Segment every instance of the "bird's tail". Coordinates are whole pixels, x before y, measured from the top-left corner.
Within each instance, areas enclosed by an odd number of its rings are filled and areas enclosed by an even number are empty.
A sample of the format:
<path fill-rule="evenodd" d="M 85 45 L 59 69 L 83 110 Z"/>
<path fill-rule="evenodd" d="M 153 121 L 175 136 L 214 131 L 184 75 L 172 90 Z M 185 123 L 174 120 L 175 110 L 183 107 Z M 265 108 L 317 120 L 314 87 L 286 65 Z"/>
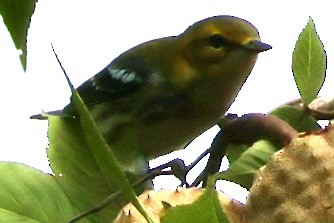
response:
<path fill-rule="evenodd" d="M 31 119 L 46 120 L 49 118 L 47 117 L 54 116 L 59 116 L 66 117 L 68 116 L 64 115 L 63 110 L 55 110 L 57 111 L 44 112 L 44 111 L 41 113 L 30 116 Z"/>

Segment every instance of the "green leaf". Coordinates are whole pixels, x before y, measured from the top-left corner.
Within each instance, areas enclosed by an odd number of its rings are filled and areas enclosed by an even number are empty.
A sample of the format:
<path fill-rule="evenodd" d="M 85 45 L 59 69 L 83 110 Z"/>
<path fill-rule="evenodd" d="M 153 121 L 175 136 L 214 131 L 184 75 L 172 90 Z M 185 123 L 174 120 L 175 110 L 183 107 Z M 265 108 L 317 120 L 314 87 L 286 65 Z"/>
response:
<path fill-rule="evenodd" d="M 72 204 L 53 176 L 42 172 L 22 164 L 6 162 L 0 162 L 0 222 L 11 222 L 34 223 L 40 222 L 57 223 L 67 222 L 71 217 L 79 212 Z"/>
<path fill-rule="evenodd" d="M 21 63 L 25 72 L 26 66 L 27 48 L 26 46 L 28 29 L 30 24 L 31 18 L 34 12 L 35 8 L 36 0 L 0 0 L 0 13 L 3 18 L 3 20 L 9 31 L 11 35 L 16 48 L 22 51 L 22 53 L 20 56 Z"/>
<path fill-rule="evenodd" d="M 326 67 L 326 53 L 324 49 L 323 45 L 316 31 L 315 26 L 311 17 L 310 17 L 308 22 L 306 26 L 302 31 L 296 43 L 292 58 L 292 68 L 295 80 L 302 99 L 304 105 L 307 105 L 313 101 L 316 97 L 322 86 L 325 79 Z"/>
<path fill-rule="evenodd" d="M 289 124 L 292 127 L 299 132 L 303 132 L 316 131 L 320 129 L 321 128 L 317 122 L 317 120 L 315 119 L 310 115 L 294 107 L 290 106 L 283 106 L 285 107 L 280 107 L 269 113 L 283 120 Z"/>
<path fill-rule="evenodd" d="M 112 148 L 110 148 L 98 129 L 95 123 L 91 117 L 89 112 L 87 108 L 76 90 L 74 89 L 72 84 L 68 82 L 72 88 L 72 100 L 75 106 L 79 113 L 80 118 L 80 122 L 85 138 L 100 170 L 110 187 L 114 187 L 116 182 L 116 188 L 122 192 L 131 202 L 145 218 L 147 222 L 151 222 L 151 220 L 140 203 L 134 191 L 121 166 L 118 164 Z"/>
<path fill-rule="evenodd" d="M 217 192 L 213 189 L 206 189 L 204 193 L 193 203 L 189 205 L 182 205 L 174 207 L 162 218 L 162 223 L 187 223 L 199 222 L 222 223 L 229 223 L 228 219 L 221 206 L 220 203 Z"/>
<path fill-rule="evenodd" d="M 223 179 L 231 181 L 236 183 L 243 187 L 247 188 L 249 190 L 252 185 L 255 173 L 257 173 L 258 169 L 265 165 L 269 160 L 273 154 L 273 153 L 277 151 L 276 147 L 274 147 L 269 141 L 261 140 L 253 144 L 253 146 L 244 151 L 238 158 L 234 157 L 234 162 L 230 164 L 229 168 L 221 174 L 217 174 L 219 179 Z M 227 150 L 227 154 L 231 153 Z M 231 148 L 238 148 L 236 147 L 228 147 Z"/>
<path fill-rule="evenodd" d="M 109 195 L 118 190 L 117 185 L 110 185 L 109 183 L 110 179 L 103 174 L 99 169 L 99 165 L 95 159 L 83 135 L 80 125 L 76 119 L 67 119 L 59 117 L 53 117 L 49 116 L 49 128 L 48 132 L 49 142 L 49 147 L 47 151 L 51 168 L 55 174 L 55 178 L 66 193 L 80 211 L 85 211 L 92 208 Z M 119 209 L 126 201 L 125 197 L 120 197 L 112 204 L 97 214 L 89 217 L 94 217 L 102 222 L 106 222 L 116 216 Z M 114 184 L 118 184 L 116 180 Z"/>
<path fill-rule="evenodd" d="M 73 90 L 73 98 L 81 117 L 76 119 L 49 116 L 49 129 L 48 133 L 50 145 L 48 152 L 51 167 L 56 175 L 56 178 L 71 199 L 80 211 L 87 211 L 103 201 L 108 196 L 117 191 L 122 191 L 123 195 L 114 200 L 104 209 L 97 214 L 88 216 L 91 219 L 95 218 L 98 222 L 110 222 L 117 214 L 119 210 L 124 204 L 130 200 L 135 204 L 137 199 L 133 190 L 120 166 L 118 165 L 110 147 L 106 144 L 77 93 Z M 138 160 L 131 160 L 131 162 L 136 162 L 138 166 L 147 164 L 146 162 Z M 146 166 L 141 166 L 142 171 L 148 168 Z M 137 201 L 137 207 L 140 211 L 141 206 L 138 206 L 139 202 Z"/>
<path fill-rule="evenodd" d="M 228 160 L 231 166 L 235 161 L 239 159 L 242 154 L 250 147 L 246 145 L 240 145 L 228 144 L 227 148 L 226 150 L 228 154 L 227 153 Z"/>

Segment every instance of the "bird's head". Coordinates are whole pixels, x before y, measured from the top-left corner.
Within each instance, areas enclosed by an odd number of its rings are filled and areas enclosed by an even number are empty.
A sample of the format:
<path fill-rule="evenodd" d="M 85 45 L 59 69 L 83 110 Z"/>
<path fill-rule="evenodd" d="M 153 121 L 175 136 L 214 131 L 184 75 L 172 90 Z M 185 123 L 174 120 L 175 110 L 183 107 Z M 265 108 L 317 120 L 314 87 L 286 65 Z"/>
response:
<path fill-rule="evenodd" d="M 200 70 L 204 69 L 206 74 L 213 75 L 225 75 L 231 72 L 235 75 L 244 76 L 249 74 L 255 64 L 258 53 L 271 49 L 271 46 L 260 41 L 260 37 L 257 28 L 250 23 L 240 18 L 224 15 L 220 16 L 210 17 L 195 23 L 183 32 L 179 37 L 180 43 L 182 46 L 184 56 L 190 64 Z"/>

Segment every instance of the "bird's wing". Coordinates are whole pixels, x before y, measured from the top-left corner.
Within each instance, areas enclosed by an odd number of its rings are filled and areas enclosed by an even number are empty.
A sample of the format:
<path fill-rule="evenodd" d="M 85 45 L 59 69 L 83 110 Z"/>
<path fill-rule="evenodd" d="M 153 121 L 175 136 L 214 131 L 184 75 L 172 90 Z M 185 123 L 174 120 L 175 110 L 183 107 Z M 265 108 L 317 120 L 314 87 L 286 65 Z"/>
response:
<path fill-rule="evenodd" d="M 108 102 L 123 98 L 135 93 L 144 86 L 151 81 L 151 77 L 153 74 L 150 67 L 140 58 L 127 58 L 129 59 L 117 62 L 113 62 L 97 74 L 85 82 L 77 89 L 80 96 L 81 96 L 87 107 L 89 107 L 106 102 Z"/>

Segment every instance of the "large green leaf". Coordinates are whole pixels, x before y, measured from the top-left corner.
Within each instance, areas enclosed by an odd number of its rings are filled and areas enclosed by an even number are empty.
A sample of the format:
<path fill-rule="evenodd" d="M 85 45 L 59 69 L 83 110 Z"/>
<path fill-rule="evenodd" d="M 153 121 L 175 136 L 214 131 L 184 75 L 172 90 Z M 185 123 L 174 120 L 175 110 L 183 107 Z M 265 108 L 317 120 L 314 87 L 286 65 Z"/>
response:
<path fill-rule="evenodd" d="M 292 68 L 295 80 L 301 96 L 304 105 L 307 105 L 313 101 L 316 97 L 321 88 L 323 83 L 325 79 L 326 65 L 326 54 L 322 43 L 316 31 L 315 26 L 311 18 L 310 17 L 306 27 L 302 31 L 296 43 L 292 58 Z"/>
<path fill-rule="evenodd" d="M 0 222 L 44 223 L 62 223 L 68 221 L 70 217 L 78 213 L 78 211 L 72 204 L 54 177 L 22 164 L 6 162 L 0 162 Z"/>
<path fill-rule="evenodd" d="M 244 147 L 240 147 L 243 151 L 239 156 L 233 156 L 233 161 L 227 170 L 220 174 L 218 174 L 218 178 L 228 180 L 236 183 L 248 189 L 252 186 L 254 175 L 258 170 L 260 168 L 265 165 L 269 160 L 273 154 L 278 149 L 268 141 L 260 140 L 251 147 L 246 150 L 244 150 Z M 232 148 L 238 148 L 236 147 L 229 147 Z M 227 153 L 230 154 L 229 150 Z"/>
<path fill-rule="evenodd" d="M 12 37 L 14 43 L 17 49 L 22 51 L 20 58 L 23 69 L 26 70 L 26 66 L 27 48 L 26 46 L 28 29 L 29 27 L 32 15 L 35 9 L 36 0 L 0 0 L 0 13 L 3 18 L 3 20 L 9 31 Z"/>
<path fill-rule="evenodd" d="M 206 189 L 206 191 L 193 203 L 189 205 L 183 205 L 177 206 L 173 208 L 163 217 L 162 222 L 165 223 L 176 223 L 174 222 L 181 223 L 205 222 L 216 223 L 229 223 L 228 219 L 221 207 L 217 193 L 214 189 Z"/>
<path fill-rule="evenodd" d="M 91 208 L 100 202 L 106 197 L 117 190 L 117 185 L 111 185 L 109 184 L 110 179 L 101 172 L 97 163 L 85 140 L 79 124 L 76 119 L 66 119 L 58 117 L 49 117 L 49 128 L 48 132 L 49 142 L 49 147 L 47 151 L 51 167 L 58 182 L 79 210 L 84 211 Z M 125 202 L 123 197 L 117 200 L 120 204 L 111 205 L 106 209 L 100 212 L 96 218 L 101 220 L 101 222 L 106 222 L 116 216 L 118 210 Z M 113 183 L 117 184 L 117 181 Z"/>
<path fill-rule="evenodd" d="M 124 173 L 121 168 L 117 163 L 112 151 L 103 139 L 82 102 L 75 91 L 73 91 L 73 98 L 81 117 L 75 119 L 49 116 L 49 131 L 48 133 L 50 145 L 48 151 L 48 155 L 51 167 L 55 174 L 57 179 L 75 205 L 82 211 L 85 211 L 100 203 L 106 197 L 117 191 L 122 191 L 124 196 L 120 196 L 114 200 L 103 210 L 100 213 L 90 216 L 90 219 L 95 219 L 99 222 L 109 222 L 115 217 L 119 210 L 130 199 L 139 210 L 143 211 Z M 145 166 L 139 166 L 139 164 L 148 164 L 143 161 L 138 163 L 138 167 L 144 170 L 148 168 Z M 134 159 L 130 162 L 137 162 Z"/>

